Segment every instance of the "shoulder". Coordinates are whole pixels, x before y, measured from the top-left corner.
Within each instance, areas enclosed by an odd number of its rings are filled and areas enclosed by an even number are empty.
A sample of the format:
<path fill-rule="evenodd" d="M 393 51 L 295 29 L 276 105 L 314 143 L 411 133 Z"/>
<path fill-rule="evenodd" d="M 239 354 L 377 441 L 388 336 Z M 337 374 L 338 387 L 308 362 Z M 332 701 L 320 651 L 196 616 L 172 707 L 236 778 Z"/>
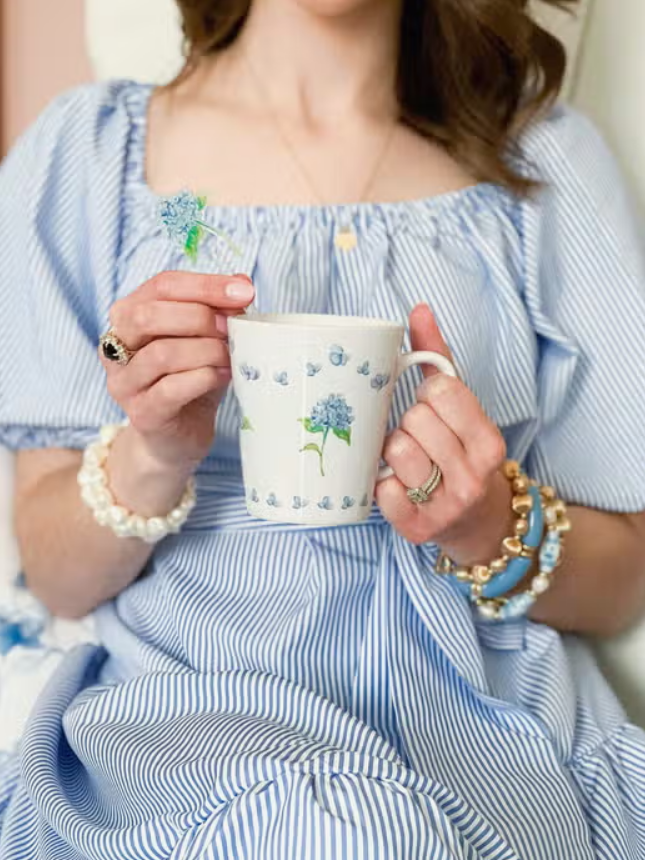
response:
<path fill-rule="evenodd" d="M 595 123 L 583 113 L 570 106 L 559 103 L 544 117 L 527 128 L 520 140 L 520 150 L 525 172 L 547 188 L 553 185 L 555 190 L 564 186 L 571 191 L 583 194 L 592 194 L 598 190 L 598 184 L 609 179 L 620 184 L 621 176 L 614 156 L 603 134 Z"/>
<path fill-rule="evenodd" d="M 521 235 L 525 251 L 525 268 L 534 273 L 542 301 L 560 307 L 570 302 L 577 312 L 583 309 L 583 301 L 601 304 L 601 297 L 620 296 L 626 307 L 625 296 L 639 297 L 641 306 L 645 281 L 645 257 L 643 253 L 641 222 L 636 202 L 616 158 L 602 133 L 591 119 L 571 107 L 558 105 L 543 119 L 525 132 L 521 148 L 527 175 L 539 182 L 536 190 L 521 201 Z"/>
<path fill-rule="evenodd" d="M 136 100 L 144 89 L 138 85 L 118 81 L 79 87 L 64 93 L 53 101 L 16 143 L 0 168 L 0 235 L 12 235 L 12 242 L 2 247 L 4 268 L 13 267 L 14 279 L 29 280 L 40 291 L 64 289 L 75 292 L 77 306 L 88 301 L 87 273 L 91 265 L 95 285 L 100 281 L 109 292 L 114 278 L 123 205 L 123 190 L 132 138 L 132 126 L 137 110 Z"/>
<path fill-rule="evenodd" d="M 151 88 L 129 80 L 117 80 L 86 84 L 69 89 L 52 100 L 42 113 L 38 122 L 45 127 L 60 127 L 62 123 L 71 123 L 73 129 L 86 128 L 93 129 L 118 118 L 125 118 L 136 113 L 136 107 L 144 101 Z"/>
<path fill-rule="evenodd" d="M 75 165 L 77 171 L 93 158 L 109 152 L 114 156 L 115 150 L 126 145 L 130 124 L 139 117 L 148 89 L 131 81 L 110 81 L 77 87 L 63 93 L 50 102 L 33 124 L 24 132 L 12 148 L 3 167 L 4 171 L 28 164 L 30 176 L 48 171 L 55 165 Z"/>

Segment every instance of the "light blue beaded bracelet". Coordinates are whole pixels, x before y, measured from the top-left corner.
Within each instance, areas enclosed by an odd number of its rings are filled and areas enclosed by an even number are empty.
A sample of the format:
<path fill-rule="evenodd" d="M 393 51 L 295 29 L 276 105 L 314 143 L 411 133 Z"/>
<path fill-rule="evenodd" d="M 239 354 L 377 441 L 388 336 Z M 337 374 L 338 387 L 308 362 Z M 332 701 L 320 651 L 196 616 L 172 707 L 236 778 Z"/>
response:
<path fill-rule="evenodd" d="M 503 470 L 513 489 L 512 509 L 518 516 L 515 525 L 515 536 L 506 538 L 502 543 L 502 557 L 493 560 L 489 565 L 458 566 L 444 552 L 440 555 L 436 567 L 437 573 L 449 576 L 459 591 L 475 603 L 481 616 L 488 621 L 508 620 L 526 614 L 538 597 L 551 587 L 552 576 L 562 557 L 564 540 L 562 535 L 571 528 L 565 503 L 556 497 L 554 489 L 548 486 L 538 487 L 524 475 L 517 461 L 506 461 Z M 516 590 L 524 578 L 531 577 L 531 568 L 537 558 L 539 565 L 538 573 L 531 578 L 530 586 L 526 591 L 507 597 L 503 596 Z"/>
<path fill-rule="evenodd" d="M 505 600 L 480 600 L 477 605 L 480 616 L 489 621 L 505 621 L 525 616 L 534 604 L 539 596 L 543 594 L 551 587 L 553 574 L 561 560 L 563 549 L 563 538 L 560 530 L 554 529 L 547 532 L 539 553 L 539 573 L 532 579 L 530 587 L 525 592 L 513 596 Z"/>
<path fill-rule="evenodd" d="M 481 598 L 492 599 L 499 598 L 516 588 L 529 572 L 534 561 L 533 553 L 510 559 L 504 571 L 494 574 L 492 578 L 478 589 L 479 593 L 473 594 L 473 584 L 469 582 L 459 581 L 454 574 L 450 577 L 461 593 L 470 598 L 473 602 Z M 531 486 L 528 491 L 532 499 L 532 507 L 528 521 L 528 531 L 522 541 L 525 549 L 536 550 L 540 545 L 544 532 L 544 518 L 542 508 L 542 501 L 539 490 L 536 486 Z"/>

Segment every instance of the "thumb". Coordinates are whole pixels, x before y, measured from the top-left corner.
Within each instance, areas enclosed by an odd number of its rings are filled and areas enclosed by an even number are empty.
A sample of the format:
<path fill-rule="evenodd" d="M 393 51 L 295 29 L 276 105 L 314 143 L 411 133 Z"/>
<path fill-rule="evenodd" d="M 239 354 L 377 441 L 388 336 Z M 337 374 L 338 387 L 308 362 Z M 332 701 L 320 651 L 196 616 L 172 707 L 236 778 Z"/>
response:
<path fill-rule="evenodd" d="M 438 353 L 453 361 L 452 354 L 441 333 L 433 313 L 426 304 L 419 304 L 412 311 L 409 322 L 410 326 L 411 346 L 414 351 L 430 351 Z M 431 367 L 423 366 L 423 372 L 425 376 L 434 375 L 438 371 Z"/>

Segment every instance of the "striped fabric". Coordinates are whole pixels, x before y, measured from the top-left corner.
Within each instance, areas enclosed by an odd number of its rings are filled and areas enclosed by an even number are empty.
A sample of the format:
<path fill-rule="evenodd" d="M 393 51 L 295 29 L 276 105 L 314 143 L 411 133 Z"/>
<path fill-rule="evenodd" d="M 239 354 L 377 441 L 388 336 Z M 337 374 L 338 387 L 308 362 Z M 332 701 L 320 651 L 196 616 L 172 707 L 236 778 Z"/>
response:
<path fill-rule="evenodd" d="M 145 576 L 96 614 L 104 647 L 74 650 L 39 701 L 16 759 L 0 766 L 0 860 L 198 860 L 217 859 L 459 860 L 634 860 L 645 857 L 645 735 L 627 722 L 583 642 L 521 620 L 494 628 L 476 623 L 465 600 L 431 572 L 436 548 L 411 546 L 392 531 L 376 510 L 365 525 L 331 529 L 283 527 L 252 520 L 245 514 L 240 472 L 235 401 L 229 396 L 219 411 L 217 443 L 198 473 L 199 503 L 184 533 L 160 545 Z M 591 124 L 561 107 L 526 136 L 526 169 L 546 183 L 533 200 L 521 201 L 489 184 L 429 200 L 348 207 L 209 208 L 206 216 L 245 249 L 242 268 L 254 276 L 261 310 L 355 313 L 404 321 L 415 303 L 426 299 L 434 309 L 464 377 L 534 477 L 556 485 L 571 502 L 617 511 L 645 510 L 645 393 L 645 263 L 630 206 L 612 158 Z M 95 350 L 112 302 L 161 270 L 186 266 L 154 222 L 155 197 L 144 180 L 147 87 L 122 82 L 76 90 L 52 105 L 5 162 L 0 181 L 0 217 L 4 257 L 0 287 L 0 441 L 14 448 L 84 445 L 100 424 L 120 417 L 108 397 Z M 345 254 L 333 248 L 334 225 L 350 218 L 360 238 L 357 249 Z M 397 388 L 392 422 L 413 402 L 417 379 L 410 373 Z"/>

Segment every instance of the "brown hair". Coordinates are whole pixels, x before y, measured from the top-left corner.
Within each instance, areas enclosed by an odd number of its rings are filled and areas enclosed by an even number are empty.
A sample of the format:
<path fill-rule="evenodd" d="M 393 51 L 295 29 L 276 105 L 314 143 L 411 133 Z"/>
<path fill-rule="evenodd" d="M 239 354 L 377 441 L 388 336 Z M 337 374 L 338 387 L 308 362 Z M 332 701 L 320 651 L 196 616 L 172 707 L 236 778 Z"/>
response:
<path fill-rule="evenodd" d="M 402 121 L 423 135 L 438 142 L 479 181 L 497 182 L 523 194 L 534 185 L 512 164 L 518 156 L 518 134 L 558 98 L 567 66 L 564 46 L 533 19 L 528 10 L 528 0 L 403 0 L 397 85 Z M 186 72 L 193 68 L 201 57 L 219 51 L 234 42 L 244 24 L 253 0 L 177 0 L 183 19 L 187 58 Z M 547 5 L 572 10 L 579 0 L 543 0 Z"/>

